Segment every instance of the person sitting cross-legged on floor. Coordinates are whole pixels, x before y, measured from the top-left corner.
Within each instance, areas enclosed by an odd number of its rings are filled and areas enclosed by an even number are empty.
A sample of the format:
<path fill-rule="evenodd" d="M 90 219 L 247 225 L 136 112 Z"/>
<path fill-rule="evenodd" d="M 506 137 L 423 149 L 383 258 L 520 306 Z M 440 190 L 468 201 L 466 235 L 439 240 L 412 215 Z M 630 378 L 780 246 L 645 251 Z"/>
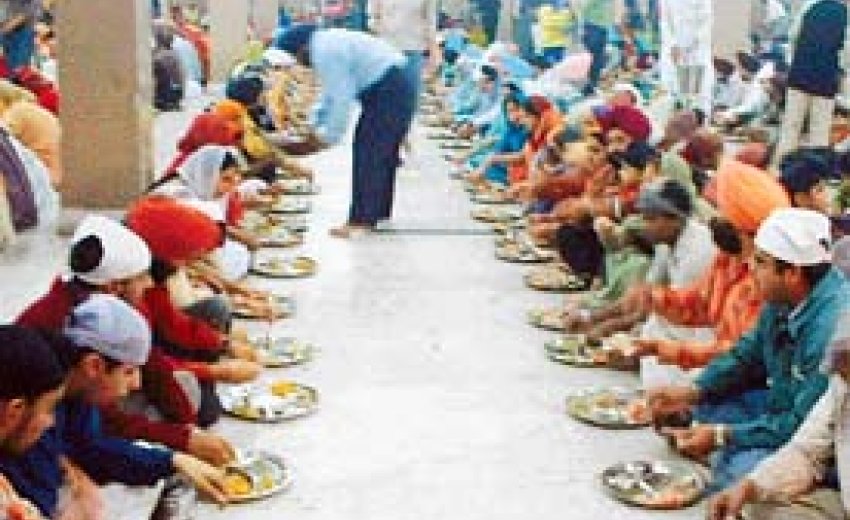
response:
<path fill-rule="evenodd" d="M 83 219 L 72 238 L 69 256 L 70 279 L 57 278 L 48 293 L 30 305 L 16 320 L 17 325 L 56 333 L 60 332 L 74 309 L 93 294 L 103 293 L 115 295 L 133 306 L 143 306 L 145 292 L 153 286 L 150 275 L 151 255 L 146 243 L 137 235 L 117 221 L 98 215 L 89 215 Z M 233 455 L 233 449 L 225 439 L 211 432 L 197 428 L 194 423 L 200 404 L 198 373 L 202 376 L 209 371 L 206 367 L 169 358 L 155 348 L 148 360 L 152 367 L 163 365 L 171 367 L 171 377 L 158 379 L 163 386 L 162 393 L 168 393 L 171 408 L 182 412 L 174 414 L 173 422 L 151 420 L 146 414 L 129 412 L 117 403 L 101 406 L 100 411 L 104 421 L 104 427 L 109 434 L 126 438 L 135 438 L 165 445 L 173 449 L 190 453 L 211 463 L 218 464 L 229 461 Z"/>
<path fill-rule="evenodd" d="M 5 474 L 24 497 L 33 501 L 46 516 L 55 513 L 63 480 L 62 462 L 64 458 L 77 465 L 97 483 L 117 482 L 130 486 L 151 486 L 161 480 L 177 474 L 184 476 L 198 488 L 222 504 L 228 502 L 223 482 L 225 473 L 189 455 L 166 449 L 142 446 L 131 441 L 107 436 L 102 430 L 98 406 L 113 403 L 140 387 L 140 368 L 146 361 L 151 349 L 151 331 L 144 317 L 126 303 L 111 295 L 99 294 L 91 296 L 74 310 L 63 332 L 64 339 L 55 345 L 56 355 L 68 371 L 64 381 L 64 395 L 56 409 L 54 427 L 43 434 L 35 444 L 15 454 L 0 456 L 0 473 Z M 120 504 L 107 504 L 107 507 L 120 507 Z M 110 518 L 107 511 L 102 518 Z"/>
<path fill-rule="evenodd" d="M 697 459 L 710 458 L 713 474 L 712 491 L 718 491 L 733 484 L 750 472 L 757 463 L 773 453 L 790 439 L 827 387 L 827 379 L 819 370 L 825 349 L 833 334 L 838 317 L 847 309 L 849 282 L 832 264 L 830 219 L 821 214 L 807 210 L 789 208 L 777 210 L 761 225 L 755 239 L 755 275 L 766 302 L 755 327 L 740 338 L 730 351 L 711 362 L 691 385 L 658 387 L 647 390 L 652 417 L 679 452 Z M 689 428 L 663 428 L 667 418 L 690 410 L 697 423 Z"/>
<path fill-rule="evenodd" d="M 840 315 L 835 333 L 827 349 L 822 370 L 829 375 L 829 386 L 792 439 L 774 454 L 760 463 L 743 481 L 713 498 L 709 507 L 709 520 L 723 520 L 736 517 L 750 504 L 748 518 L 755 520 L 841 520 L 847 518 L 850 498 L 845 487 L 838 493 L 834 488 L 833 470 L 837 470 L 839 481 L 847 477 L 850 466 L 846 454 L 848 439 L 848 382 L 850 378 L 850 315 Z"/>

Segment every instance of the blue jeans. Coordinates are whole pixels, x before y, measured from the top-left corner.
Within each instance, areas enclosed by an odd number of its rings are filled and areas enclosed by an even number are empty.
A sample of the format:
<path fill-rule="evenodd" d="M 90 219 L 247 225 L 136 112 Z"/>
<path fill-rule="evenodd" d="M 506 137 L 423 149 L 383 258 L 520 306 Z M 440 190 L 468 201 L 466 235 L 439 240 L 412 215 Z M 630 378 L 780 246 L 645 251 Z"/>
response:
<path fill-rule="evenodd" d="M 719 492 L 735 484 L 748 474 L 764 459 L 776 451 L 766 448 L 739 447 L 732 444 L 718 450 L 712 454 L 710 461 L 713 475 L 707 491 L 712 494 Z M 699 405 L 694 412 L 694 419 L 701 423 L 708 424 L 736 424 L 753 420 L 767 411 L 767 390 L 754 390 L 720 403 L 708 403 Z"/>
<path fill-rule="evenodd" d="M 602 73 L 606 65 L 606 48 L 608 41 L 608 29 L 604 27 L 589 23 L 584 25 L 584 31 L 583 42 L 587 50 L 592 55 L 592 61 L 589 73 L 588 82 L 585 88 L 585 93 L 589 93 L 596 89 Z"/>
<path fill-rule="evenodd" d="M 14 71 L 31 64 L 35 51 L 35 33 L 34 28 L 31 24 L 27 23 L 2 37 L 2 45 L 4 54 L 7 65 L 10 71 Z"/>

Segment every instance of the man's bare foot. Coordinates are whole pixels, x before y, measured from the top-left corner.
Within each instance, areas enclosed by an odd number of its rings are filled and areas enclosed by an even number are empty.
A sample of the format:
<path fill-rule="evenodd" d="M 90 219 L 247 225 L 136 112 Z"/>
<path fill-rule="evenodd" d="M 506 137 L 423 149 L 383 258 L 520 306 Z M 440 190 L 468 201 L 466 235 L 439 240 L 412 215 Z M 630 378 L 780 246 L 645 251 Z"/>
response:
<path fill-rule="evenodd" d="M 331 229 L 329 233 L 333 237 L 343 239 L 347 239 L 365 234 L 370 232 L 373 230 L 373 226 L 362 224 L 347 224 Z"/>

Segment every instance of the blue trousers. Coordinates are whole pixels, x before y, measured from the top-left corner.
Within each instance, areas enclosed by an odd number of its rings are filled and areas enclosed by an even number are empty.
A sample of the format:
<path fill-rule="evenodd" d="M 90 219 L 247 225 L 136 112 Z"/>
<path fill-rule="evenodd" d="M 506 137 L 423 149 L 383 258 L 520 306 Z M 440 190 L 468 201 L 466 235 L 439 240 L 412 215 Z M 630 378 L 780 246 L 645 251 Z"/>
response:
<path fill-rule="evenodd" d="M 584 31 L 583 42 L 587 50 L 592 55 L 592 61 L 589 73 L 588 82 L 585 88 L 585 92 L 588 93 L 596 89 L 602 73 L 606 65 L 606 49 L 608 41 L 608 29 L 594 24 L 589 23 L 584 25 Z"/>
<path fill-rule="evenodd" d="M 410 75 L 411 81 L 413 81 L 416 89 L 417 106 L 418 104 L 418 99 L 421 92 L 422 82 L 422 76 L 425 63 L 425 57 L 423 51 L 403 51 L 407 59 L 405 71 Z"/>
<path fill-rule="evenodd" d="M 748 474 L 764 459 L 776 451 L 774 449 L 742 447 L 731 444 L 713 453 L 710 460 L 712 471 L 712 480 L 707 491 L 712 494 L 723 490 L 738 482 Z M 767 411 L 767 390 L 755 390 L 743 394 L 733 399 L 727 400 L 721 403 L 702 404 L 697 407 L 694 413 L 694 419 L 701 423 L 708 424 L 735 424 L 750 421 L 758 417 Z"/>
<path fill-rule="evenodd" d="M 348 223 L 372 226 L 391 217 L 396 174 L 400 161 L 399 154 L 400 146 L 408 132 L 414 115 L 416 102 L 416 87 L 408 72 L 398 67 L 392 67 L 382 79 L 359 95 L 362 111 L 355 130 L 353 149 L 353 171 L 352 198 Z"/>

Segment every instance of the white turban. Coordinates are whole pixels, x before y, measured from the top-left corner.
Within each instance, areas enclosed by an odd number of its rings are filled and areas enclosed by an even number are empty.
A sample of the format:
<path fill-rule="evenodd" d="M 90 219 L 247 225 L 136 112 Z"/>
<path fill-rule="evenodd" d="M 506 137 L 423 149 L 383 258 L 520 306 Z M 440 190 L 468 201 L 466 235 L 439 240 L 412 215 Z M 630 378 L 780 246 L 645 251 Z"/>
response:
<path fill-rule="evenodd" d="M 85 239 L 93 237 L 98 240 L 102 253 L 101 259 L 96 267 L 87 272 L 72 272 L 76 277 L 87 283 L 98 286 L 134 277 L 144 273 L 149 270 L 151 263 L 151 253 L 146 243 L 133 231 L 116 221 L 100 215 L 91 214 L 85 217 L 76 230 L 71 242 L 72 247 Z"/>

